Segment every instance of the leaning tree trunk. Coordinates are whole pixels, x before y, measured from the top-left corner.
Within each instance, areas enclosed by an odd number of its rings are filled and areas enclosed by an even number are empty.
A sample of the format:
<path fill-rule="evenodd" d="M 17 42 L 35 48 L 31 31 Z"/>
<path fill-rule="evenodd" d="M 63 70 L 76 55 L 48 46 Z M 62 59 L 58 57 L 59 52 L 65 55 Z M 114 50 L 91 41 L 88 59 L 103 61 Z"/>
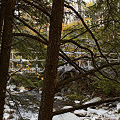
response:
<path fill-rule="evenodd" d="M 1 11 L 5 14 L 2 14 L 3 18 L 2 19 L 4 18 L 4 23 L 2 27 L 3 28 L 2 39 L 1 37 L 2 41 L 1 46 L 0 61 L 0 120 L 2 120 L 3 116 L 3 112 L 4 108 L 5 100 L 6 87 L 7 83 L 8 72 L 9 64 L 10 54 L 12 39 L 13 22 L 15 3 L 15 0 L 4 0 L 4 2 L 5 6 L 3 5 L 5 7 L 4 10 L 5 11 Z M 1 23 L 2 25 L 2 22 Z"/>
<path fill-rule="evenodd" d="M 63 12 L 64 4 L 64 0 L 53 0 L 53 4 L 51 16 L 50 22 L 50 26 L 49 39 L 47 53 L 46 63 L 45 70 L 45 78 L 43 87 L 41 103 L 39 115 L 39 120 L 52 120 L 53 112 L 53 106 L 55 90 L 55 82 L 57 74 L 58 59 L 59 55 L 60 42 L 61 36 L 62 24 Z"/>

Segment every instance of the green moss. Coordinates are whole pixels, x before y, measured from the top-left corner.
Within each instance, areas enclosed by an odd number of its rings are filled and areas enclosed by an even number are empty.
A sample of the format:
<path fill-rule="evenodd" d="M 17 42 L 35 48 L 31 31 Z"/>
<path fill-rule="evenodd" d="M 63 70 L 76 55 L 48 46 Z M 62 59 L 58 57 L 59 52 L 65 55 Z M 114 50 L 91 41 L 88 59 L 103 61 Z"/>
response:
<path fill-rule="evenodd" d="M 67 95 L 67 98 L 71 100 L 78 100 L 82 101 L 85 97 L 86 96 L 80 95 L 79 96 L 76 94 L 70 94 L 72 95 Z"/>

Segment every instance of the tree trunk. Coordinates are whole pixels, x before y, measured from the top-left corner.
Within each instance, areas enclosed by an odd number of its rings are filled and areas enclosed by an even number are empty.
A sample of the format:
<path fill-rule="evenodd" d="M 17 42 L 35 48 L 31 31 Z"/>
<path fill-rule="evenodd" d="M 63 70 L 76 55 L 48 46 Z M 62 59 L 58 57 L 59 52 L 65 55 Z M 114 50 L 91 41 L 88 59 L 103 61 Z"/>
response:
<path fill-rule="evenodd" d="M 5 9 L 4 11 L 5 5 L 4 0 L 1 1 L 0 14 L 0 43 L 1 41 L 2 30 L 3 24 L 3 17 L 4 13 Z"/>
<path fill-rule="evenodd" d="M 5 14 L 3 15 L 4 19 L 4 23 L 2 27 L 3 27 L 2 40 L 1 47 L 1 51 L 0 55 L 1 53 L 0 64 L 0 120 L 2 120 L 3 116 L 3 112 L 4 108 L 5 100 L 6 87 L 7 83 L 8 72 L 9 64 L 10 54 L 11 48 L 12 38 L 13 22 L 15 3 L 15 0 L 4 0 L 5 5 L 4 8 L 5 6 L 4 10 L 6 11 L 1 11 Z"/>
<path fill-rule="evenodd" d="M 55 82 L 57 74 L 58 59 L 59 55 L 60 42 L 61 36 L 62 23 L 63 13 L 64 4 L 64 0 L 53 0 L 52 15 L 51 13 L 50 26 L 49 39 L 47 53 L 46 63 L 45 70 L 45 78 L 43 87 L 41 103 L 39 115 L 39 120 L 52 120 L 53 112 L 53 106 L 55 90 Z"/>

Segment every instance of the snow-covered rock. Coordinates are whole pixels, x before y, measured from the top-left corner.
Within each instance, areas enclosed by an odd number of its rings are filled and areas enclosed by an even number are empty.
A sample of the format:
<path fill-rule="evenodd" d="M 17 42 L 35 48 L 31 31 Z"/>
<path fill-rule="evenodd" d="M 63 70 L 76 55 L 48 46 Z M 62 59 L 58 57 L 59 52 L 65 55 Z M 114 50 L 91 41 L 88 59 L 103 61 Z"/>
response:
<path fill-rule="evenodd" d="M 61 109 L 67 109 L 72 108 L 72 106 L 65 106 Z"/>
<path fill-rule="evenodd" d="M 117 110 L 120 110 L 120 103 L 118 103 L 117 106 Z"/>
<path fill-rule="evenodd" d="M 79 120 L 81 119 L 74 114 L 69 112 L 67 113 L 66 113 L 59 115 L 54 116 L 52 120 Z"/>
<path fill-rule="evenodd" d="M 97 102 L 101 100 L 101 98 L 100 97 L 96 97 L 84 103 L 85 104 L 87 104 Z"/>
<path fill-rule="evenodd" d="M 8 113 L 4 113 L 3 119 L 4 118 L 7 120 L 9 118 L 10 114 Z"/>
<path fill-rule="evenodd" d="M 109 111 L 102 109 L 100 109 L 96 110 L 98 109 L 93 109 L 88 107 L 87 109 L 89 116 L 91 114 L 95 114 L 101 116 L 99 115 L 103 115 Z"/>
<path fill-rule="evenodd" d="M 20 92 L 24 92 L 29 90 L 24 89 L 26 88 L 22 86 L 19 88 Z"/>
<path fill-rule="evenodd" d="M 79 104 L 81 102 L 77 100 L 73 101 L 77 104 Z"/>
<path fill-rule="evenodd" d="M 9 103 L 12 107 L 13 106 L 16 104 L 12 101 L 9 101 Z"/>
<path fill-rule="evenodd" d="M 14 91 L 15 87 L 16 89 L 16 85 L 9 85 L 8 87 L 7 85 L 7 90 L 10 90 L 11 92 Z"/>
<path fill-rule="evenodd" d="M 74 114 L 81 116 L 86 116 L 87 115 L 87 111 L 82 109 L 83 110 L 76 110 L 75 109 Z"/>
<path fill-rule="evenodd" d="M 120 103 L 118 103 L 117 106 L 117 112 L 120 113 Z"/>
<path fill-rule="evenodd" d="M 63 97 L 59 96 L 55 96 L 54 99 L 61 100 L 63 100 Z"/>

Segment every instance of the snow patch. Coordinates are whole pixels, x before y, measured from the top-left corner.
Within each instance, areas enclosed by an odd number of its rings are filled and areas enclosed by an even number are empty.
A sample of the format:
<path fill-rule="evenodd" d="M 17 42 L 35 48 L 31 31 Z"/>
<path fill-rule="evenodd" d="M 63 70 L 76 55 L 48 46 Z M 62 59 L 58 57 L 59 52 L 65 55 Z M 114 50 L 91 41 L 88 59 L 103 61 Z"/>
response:
<path fill-rule="evenodd" d="M 75 109 L 74 114 L 82 116 L 86 116 L 87 115 L 87 111 L 82 109 L 83 110 L 76 110 Z"/>
<path fill-rule="evenodd" d="M 67 109 L 72 108 L 72 106 L 65 106 L 61 109 Z"/>
<path fill-rule="evenodd" d="M 11 92 L 15 90 L 13 89 L 16 88 L 16 85 L 9 85 L 8 87 L 7 85 L 7 90 L 10 90 Z"/>
<path fill-rule="evenodd" d="M 79 104 L 81 102 L 77 100 L 73 101 L 77 104 Z"/>
<path fill-rule="evenodd" d="M 118 103 L 117 106 L 117 110 L 120 110 L 120 103 Z"/>
<path fill-rule="evenodd" d="M 24 89 L 26 88 L 22 86 L 19 88 L 20 92 L 24 92 L 29 90 Z"/>
<path fill-rule="evenodd" d="M 61 100 L 63 100 L 63 97 L 59 96 L 55 96 L 54 99 Z"/>
<path fill-rule="evenodd" d="M 67 113 L 66 113 L 59 115 L 54 116 L 52 120 L 79 120 L 81 119 L 74 114 L 69 112 Z"/>
<path fill-rule="evenodd" d="M 10 114 L 8 113 L 4 113 L 3 119 L 4 118 L 7 120 L 9 118 Z"/>
<path fill-rule="evenodd" d="M 100 109 L 96 110 L 98 109 L 93 109 L 88 107 L 87 110 L 89 115 L 90 114 L 102 115 L 108 112 L 107 110 Z"/>
<path fill-rule="evenodd" d="M 96 97 L 84 103 L 84 105 L 87 104 L 97 102 L 101 100 L 101 98 L 100 97 Z"/>

